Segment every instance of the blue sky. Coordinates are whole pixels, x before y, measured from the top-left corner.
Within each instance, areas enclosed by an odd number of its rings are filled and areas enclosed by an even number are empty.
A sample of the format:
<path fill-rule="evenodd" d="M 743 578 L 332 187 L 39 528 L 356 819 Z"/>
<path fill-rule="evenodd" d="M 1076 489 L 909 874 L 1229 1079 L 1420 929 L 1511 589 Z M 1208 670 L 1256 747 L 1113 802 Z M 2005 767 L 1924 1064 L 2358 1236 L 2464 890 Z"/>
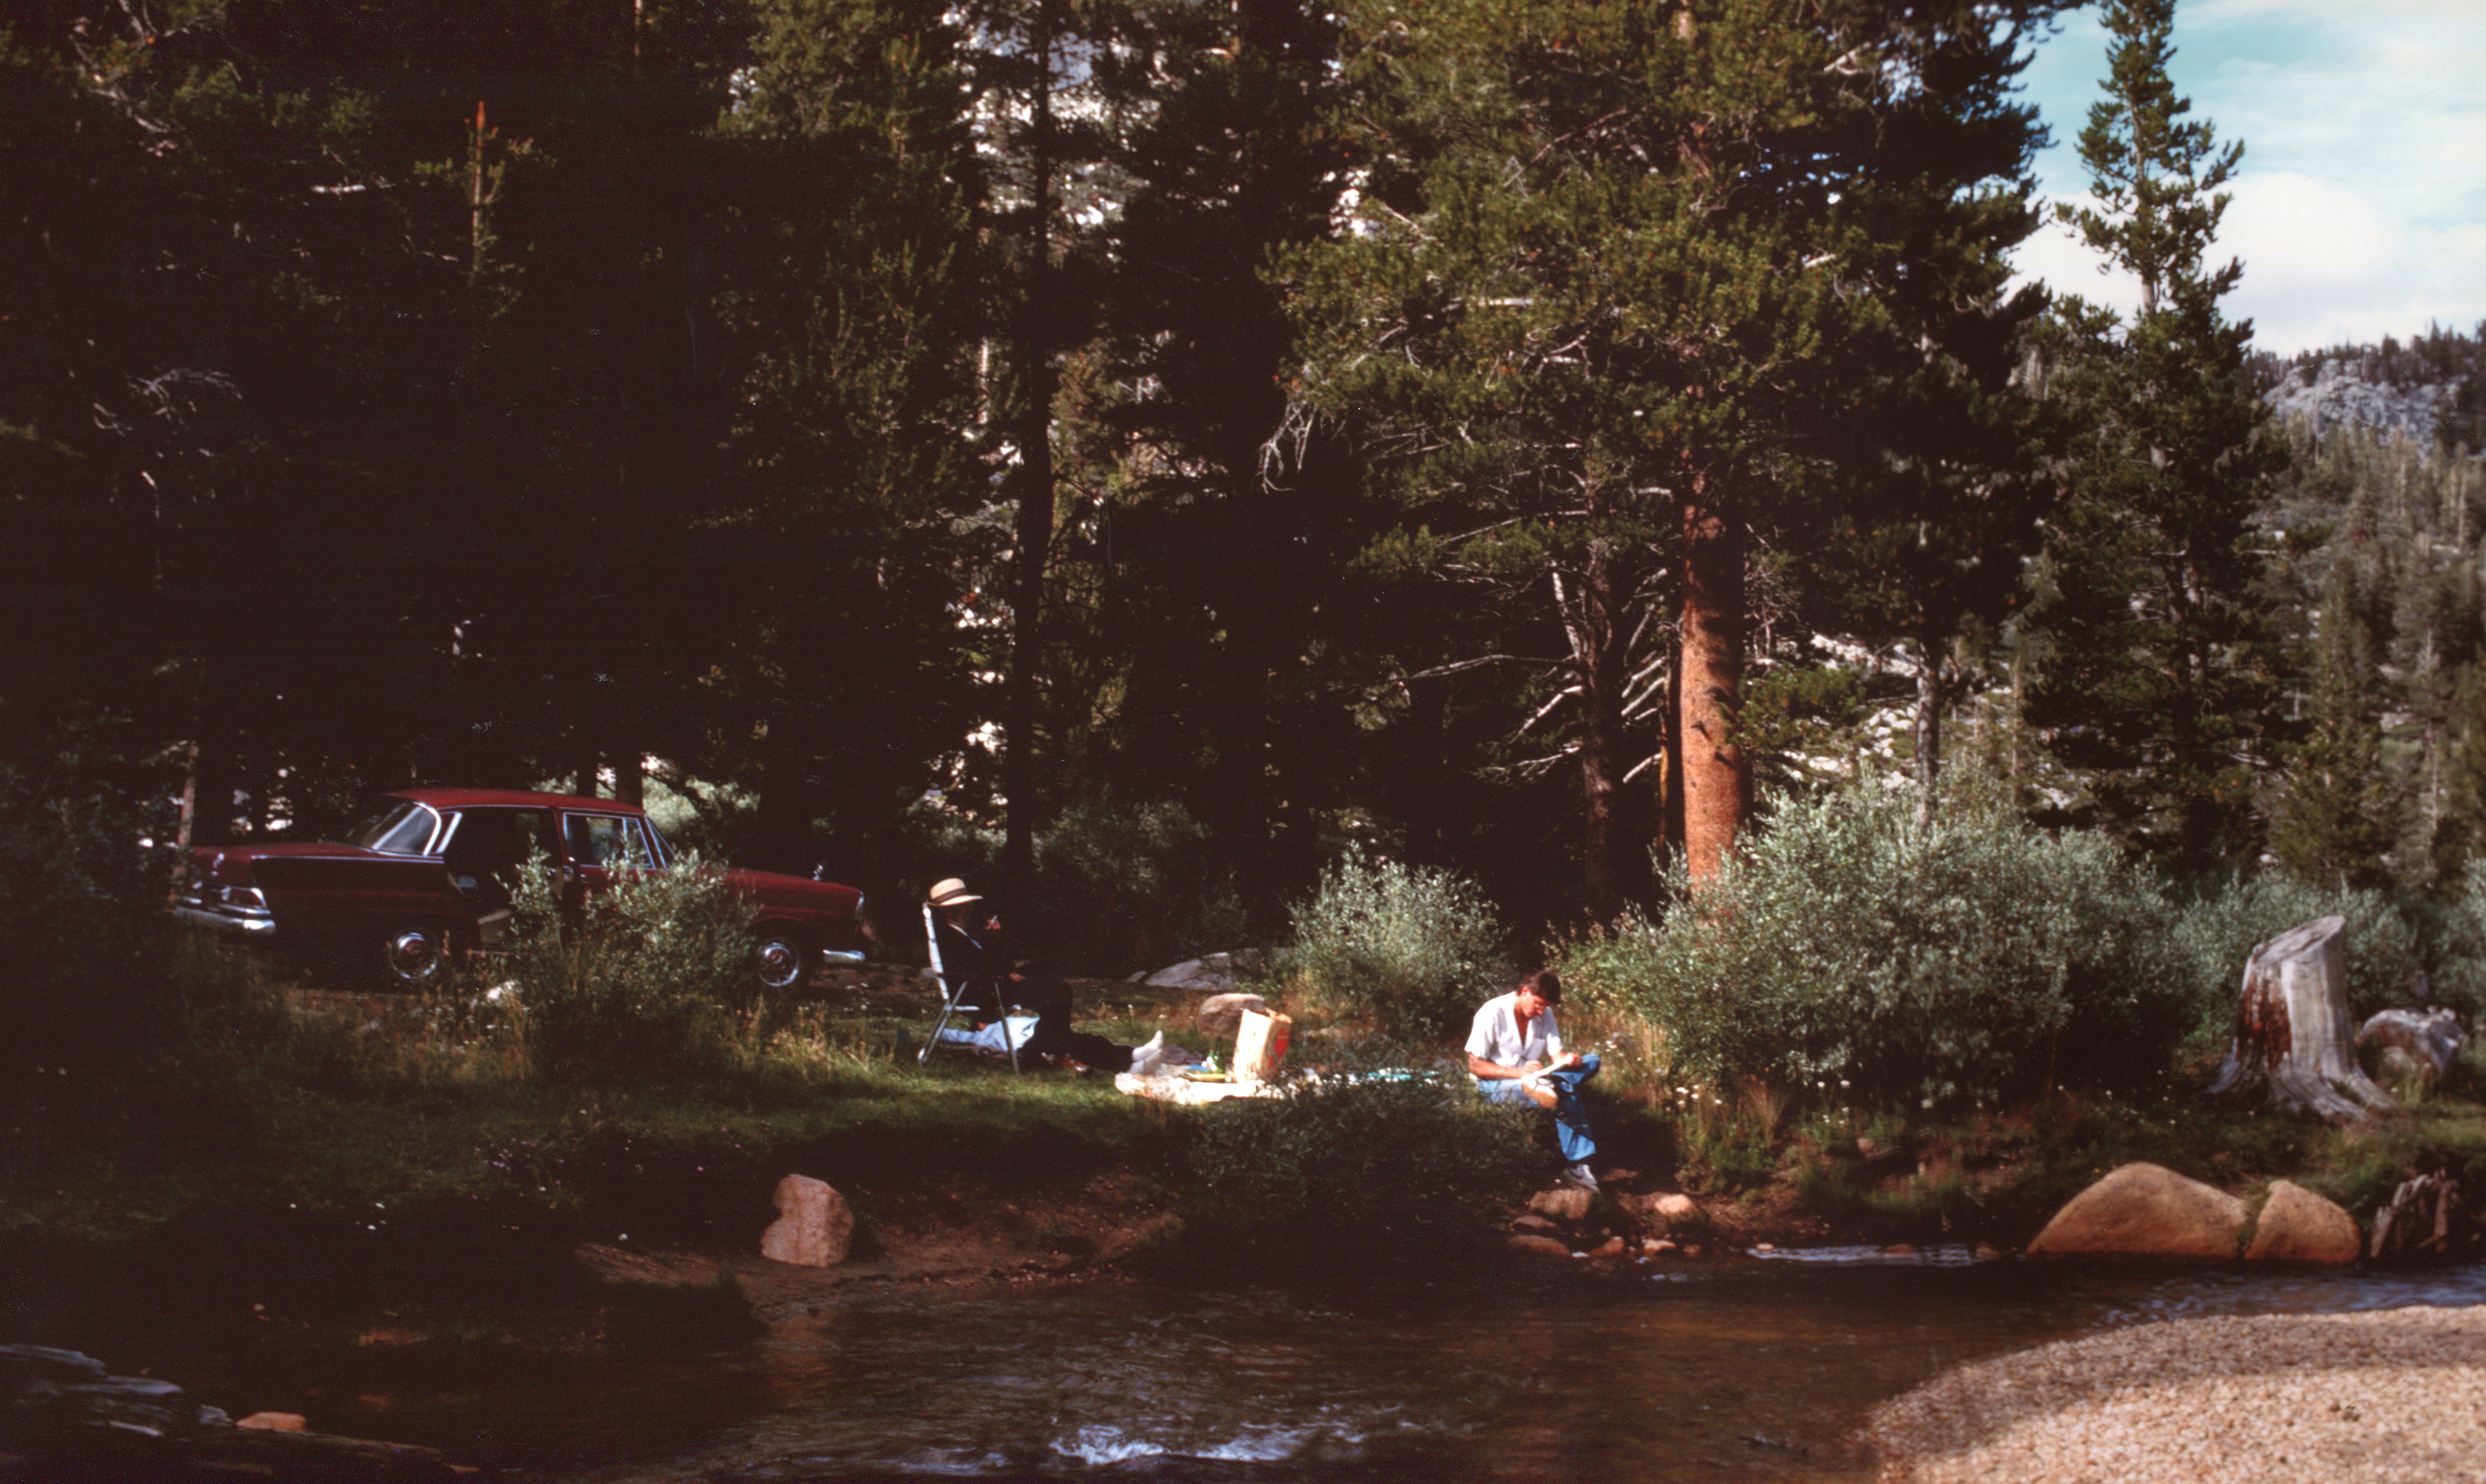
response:
<path fill-rule="evenodd" d="M 2173 82 L 2224 142 L 2241 140 L 2247 147 L 2223 230 L 2220 256 L 2242 259 L 2245 278 L 2224 303 L 2230 318 L 2252 318 L 2257 346 L 2281 353 L 2422 332 L 2430 322 L 2472 332 L 2486 316 L 2486 0 L 2181 0 L 2175 14 Z M 2106 39 L 2092 8 L 2070 15 L 2059 34 L 2042 42 L 2023 81 L 2056 140 L 2039 160 L 2039 191 L 2050 199 L 2084 199 L 2087 180 L 2073 147 L 2106 73 Z M 2019 250 L 2017 267 L 2058 289 L 2128 308 L 2131 288 L 2096 273 L 2096 259 L 2058 229 L 2049 228 Z"/>

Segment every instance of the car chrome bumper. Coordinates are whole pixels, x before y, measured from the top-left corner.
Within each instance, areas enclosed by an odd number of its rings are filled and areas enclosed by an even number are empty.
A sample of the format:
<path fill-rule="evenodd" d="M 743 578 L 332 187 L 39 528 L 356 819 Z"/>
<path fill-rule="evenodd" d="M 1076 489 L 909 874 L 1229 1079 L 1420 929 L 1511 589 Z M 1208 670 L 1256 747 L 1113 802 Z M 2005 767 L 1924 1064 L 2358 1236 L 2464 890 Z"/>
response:
<path fill-rule="evenodd" d="M 251 938 L 272 937 L 278 928 L 272 915 L 266 909 L 233 911 L 180 904 L 171 908 L 171 914 L 179 921 L 224 934 Z"/>
<path fill-rule="evenodd" d="M 864 952 L 852 950 L 823 949 L 819 955 L 826 965 L 833 967 L 862 965 L 868 957 Z"/>

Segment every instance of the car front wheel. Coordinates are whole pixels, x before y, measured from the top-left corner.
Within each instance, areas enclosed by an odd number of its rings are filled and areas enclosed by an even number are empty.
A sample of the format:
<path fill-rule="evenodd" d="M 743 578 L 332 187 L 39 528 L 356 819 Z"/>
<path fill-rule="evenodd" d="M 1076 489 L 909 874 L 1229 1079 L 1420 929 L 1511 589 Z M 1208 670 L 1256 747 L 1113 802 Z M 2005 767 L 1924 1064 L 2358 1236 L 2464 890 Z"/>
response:
<path fill-rule="evenodd" d="M 378 970 L 380 978 L 386 986 L 408 989 L 425 988 L 438 981 L 446 969 L 446 945 L 440 928 L 415 923 L 400 924 L 384 934 L 379 944 Z"/>
<path fill-rule="evenodd" d="M 808 940 L 798 932 L 789 929 L 764 928 L 760 932 L 756 959 L 758 980 L 765 991 L 783 991 L 799 986 L 808 978 L 812 963 L 812 952 Z"/>

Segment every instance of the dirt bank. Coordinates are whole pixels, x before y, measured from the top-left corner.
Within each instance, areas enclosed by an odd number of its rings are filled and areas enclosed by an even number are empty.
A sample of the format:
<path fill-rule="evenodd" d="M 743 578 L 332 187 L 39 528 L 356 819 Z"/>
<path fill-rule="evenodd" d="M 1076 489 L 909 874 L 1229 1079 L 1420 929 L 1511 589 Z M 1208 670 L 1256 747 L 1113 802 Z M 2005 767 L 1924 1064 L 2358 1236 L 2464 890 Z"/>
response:
<path fill-rule="evenodd" d="M 774 1325 L 808 1316 L 852 1291 L 913 1284 L 967 1285 L 1060 1279 L 1119 1265 L 1171 1240 L 1179 1222 L 1145 1180 L 1128 1172 L 1111 1171 L 1040 1195 L 948 1183 L 937 1189 L 876 1193 L 876 1219 L 848 1260 L 824 1269 L 787 1265 L 760 1255 L 757 1232 L 748 1248 L 649 1249 L 593 1242 L 576 1249 L 582 1267 L 602 1285 L 697 1285 L 729 1276 L 760 1323 Z"/>

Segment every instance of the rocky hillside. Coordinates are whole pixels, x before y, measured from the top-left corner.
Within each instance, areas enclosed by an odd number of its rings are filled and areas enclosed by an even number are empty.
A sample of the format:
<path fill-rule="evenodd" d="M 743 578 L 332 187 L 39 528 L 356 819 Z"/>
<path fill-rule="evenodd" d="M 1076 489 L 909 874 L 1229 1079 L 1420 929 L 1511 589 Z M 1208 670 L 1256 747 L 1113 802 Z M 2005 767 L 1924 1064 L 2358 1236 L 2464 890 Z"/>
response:
<path fill-rule="evenodd" d="M 2267 398 L 2282 423 L 2308 422 L 2317 436 L 2342 426 L 2403 434 L 2420 443 L 2438 440 L 2463 446 L 2473 454 L 2486 447 L 2486 324 L 2473 334 L 2432 330 L 2405 344 L 2388 336 L 2380 345 L 2340 346 L 2289 358 L 2260 357 L 2254 367 Z"/>

